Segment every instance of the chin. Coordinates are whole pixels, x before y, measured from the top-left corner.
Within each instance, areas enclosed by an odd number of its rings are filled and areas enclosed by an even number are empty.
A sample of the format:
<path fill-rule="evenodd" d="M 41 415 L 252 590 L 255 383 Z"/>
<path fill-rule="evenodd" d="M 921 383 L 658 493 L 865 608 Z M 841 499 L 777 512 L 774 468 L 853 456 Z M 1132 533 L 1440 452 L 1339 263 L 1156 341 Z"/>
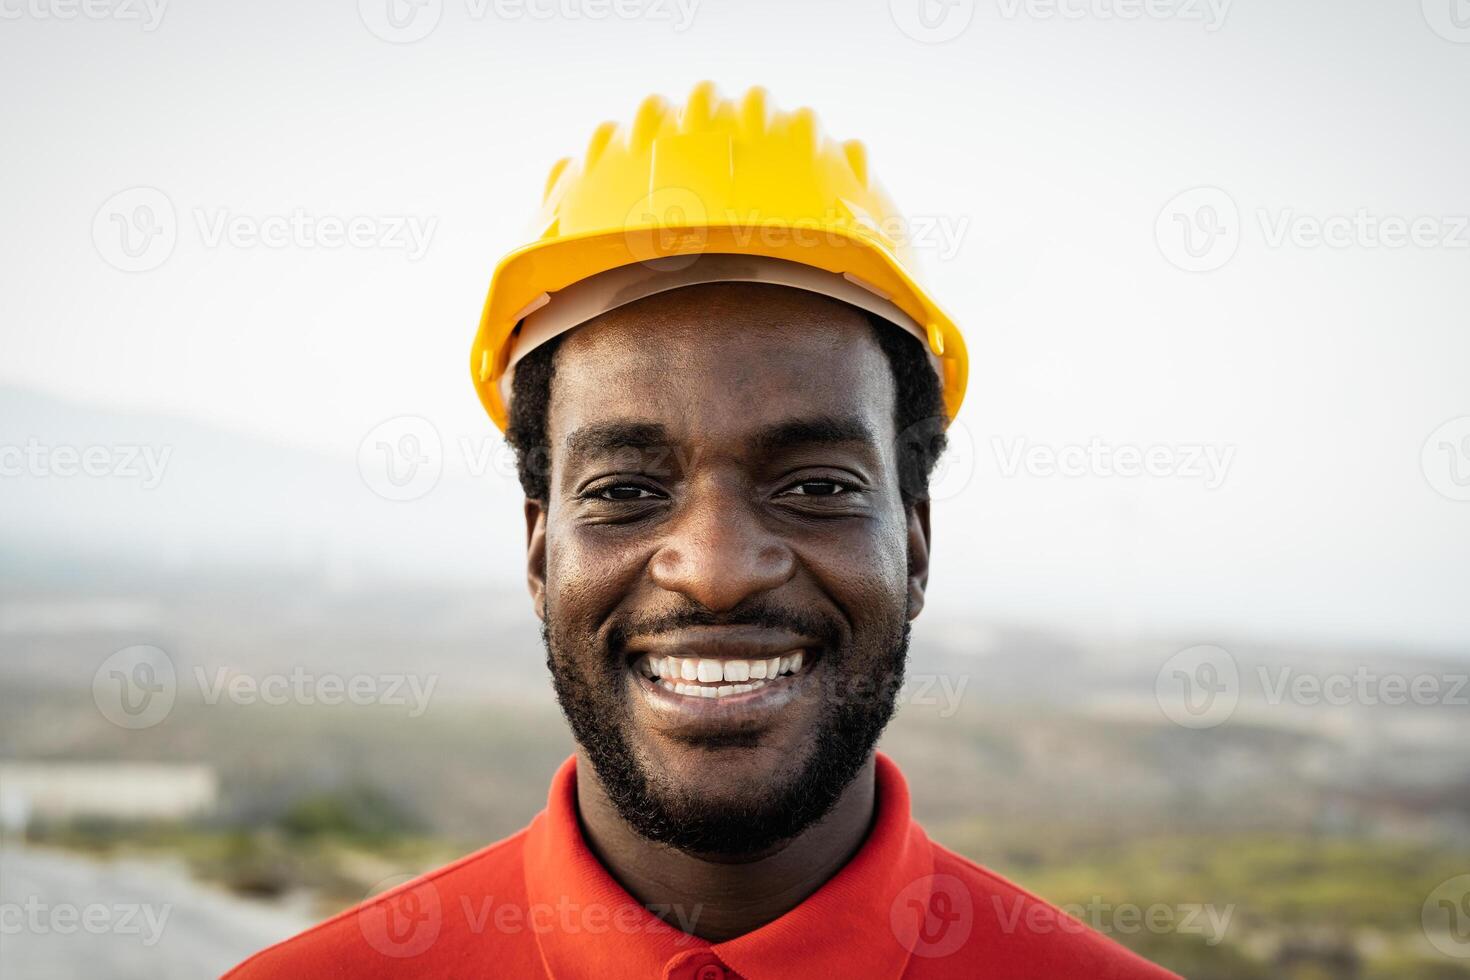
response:
<path fill-rule="evenodd" d="M 757 736 L 757 744 L 738 744 L 733 737 L 692 745 L 678 744 L 670 746 L 656 758 L 648 758 L 646 771 L 651 784 L 671 798 L 696 802 L 701 809 L 720 804 L 746 813 L 759 808 L 762 802 L 785 795 L 799 782 L 806 763 L 805 752 L 799 754 L 785 745 L 771 746 Z"/>

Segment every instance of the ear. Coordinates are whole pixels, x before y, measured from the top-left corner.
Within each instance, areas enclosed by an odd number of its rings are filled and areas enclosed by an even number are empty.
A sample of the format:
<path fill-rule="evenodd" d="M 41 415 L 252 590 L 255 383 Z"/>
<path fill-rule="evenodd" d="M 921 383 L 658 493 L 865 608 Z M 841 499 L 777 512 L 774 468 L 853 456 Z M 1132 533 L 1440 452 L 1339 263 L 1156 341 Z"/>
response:
<path fill-rule="evenodd" d="M 526 498 L 524 508 L 527 531 L 527 566 L 528 586 L 533 602 L 533 609 L 538 618 L 544 621 L 546 617 L 546 508 L 541 502 Z"/>
<path fill-rule="evenodd" d="M 909 619 L 915 619 L 923 609 L 928 576 L 930 547 L 930 513 L 929 500 L 915 501 L 907 516 Z"/>

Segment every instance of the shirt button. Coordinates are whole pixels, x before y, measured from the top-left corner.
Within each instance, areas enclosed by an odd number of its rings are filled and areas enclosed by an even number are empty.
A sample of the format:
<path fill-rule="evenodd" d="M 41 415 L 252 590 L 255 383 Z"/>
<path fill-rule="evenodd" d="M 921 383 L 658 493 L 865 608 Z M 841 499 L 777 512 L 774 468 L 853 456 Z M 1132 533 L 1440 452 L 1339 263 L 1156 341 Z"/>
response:
<path fill-rule="evenodd" d="M 696 975 L 697 980 L 726 980 L 726 971 L 720 966 L 713 964 L 707 964 L 699 969 Z"/>

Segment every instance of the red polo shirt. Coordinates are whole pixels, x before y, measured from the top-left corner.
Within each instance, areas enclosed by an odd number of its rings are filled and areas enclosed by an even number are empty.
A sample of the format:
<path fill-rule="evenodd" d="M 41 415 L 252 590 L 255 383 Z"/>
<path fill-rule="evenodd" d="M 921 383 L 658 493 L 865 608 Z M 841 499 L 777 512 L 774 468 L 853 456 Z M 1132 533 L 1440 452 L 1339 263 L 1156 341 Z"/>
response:
<path fill-rule="evenodd" d="M 576 811 L 575 760 L 567 760 L 553 780 L 547 808 L 518 834 L 380 895 L 251 958 L 226 976 L 239 980 L 404 977 L 689 980 L 849 980 L 853 978 L 1085 980 L 1156 980 L 1172 976 L 993 873 L 931 842 L 910 815 L 907 785 L 894 762 L 877 755 L 877 813 L 869 837 L 851 861 L 796 909 L 751 933 L 714 945 L 663 923 L 621 888 L 585 845 Z M 698 910 L 673 910 L 687 919 Z"/>

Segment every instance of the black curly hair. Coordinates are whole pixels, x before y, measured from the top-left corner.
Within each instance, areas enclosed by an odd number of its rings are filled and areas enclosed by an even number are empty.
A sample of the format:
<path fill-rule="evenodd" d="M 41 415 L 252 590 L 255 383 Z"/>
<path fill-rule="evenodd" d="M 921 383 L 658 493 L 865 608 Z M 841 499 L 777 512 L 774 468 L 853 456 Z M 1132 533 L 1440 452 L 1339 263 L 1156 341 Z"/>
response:
<path fill-rule="evenodd" d="M 887 359 L 895 381 L 896 398 L 894 414 L 901 495 L 906 509 L 927 498 L 929 477 L 946 444 L 946 417 L 939 380 L 920 341 L 877 315 L 866 314 L 875 339 Z M 533 350 L 516 365 L 506 438 L 516 453 L 518 474 L 526 497 L 545 503 L 549 494 L 550 450 L 548 434 L 548 413 L 557 352 L 564 334 Z"/>

